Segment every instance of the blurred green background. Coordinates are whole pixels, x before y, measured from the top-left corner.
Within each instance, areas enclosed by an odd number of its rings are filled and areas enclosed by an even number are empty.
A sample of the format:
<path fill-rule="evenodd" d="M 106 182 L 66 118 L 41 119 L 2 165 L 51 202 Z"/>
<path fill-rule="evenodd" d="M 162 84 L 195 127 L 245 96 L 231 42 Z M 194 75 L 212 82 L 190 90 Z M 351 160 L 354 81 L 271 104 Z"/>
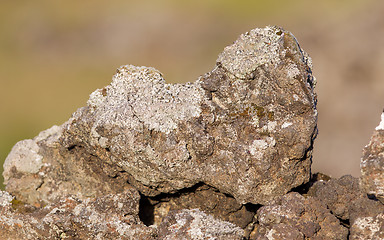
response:
<path fill-rule="evenodd" d="M 14 1 L 2 0 L 0 11 L 0 79 L 1 83 L 0 106 L 0 159 L 1 165 L 14 144 L 20 140 L 36 136 L 40 131 L 65 122 L 76 109 L 85 105 L 90 92 L 109 84 L 117 66 L 125 64 L 152 66 L 161 71 L 168 82 L 181 82 L 194 81 L 202 74 L 211 70 L 219 53 L 242 33 L 254 28 L 269 25 L 279 25 L 292 32 L 313 59 L 315 75 L 318 81 L 319 136 L 315 144 L 313 171 L 319 171 L 336 177 L 349 173 L 358 176 L 361 151 L 378 123 L 384 103 L 384 0 L 333 0 L 311 1 L 307 0 L 251 1 L 206 0 L 184 1 L 169 0 L 163 1 L 129 1 L 125 0 L 99 1 Z"/>

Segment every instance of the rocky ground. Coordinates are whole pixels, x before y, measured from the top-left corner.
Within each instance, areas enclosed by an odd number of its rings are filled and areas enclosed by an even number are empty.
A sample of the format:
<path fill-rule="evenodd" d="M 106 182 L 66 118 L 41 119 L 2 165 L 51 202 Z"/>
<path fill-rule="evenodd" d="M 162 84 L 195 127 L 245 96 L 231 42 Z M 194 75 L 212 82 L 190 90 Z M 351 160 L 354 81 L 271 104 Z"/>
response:
<path fill-rule="evenodd" d="M 362 178 L 358 179 L 350 176 L 333 179 L 321 174 L 311 174 L 313 144 L 317 134 L 317 97 L 314 91 L 316 80 L 312 74 L 312 62 L 292 34 L 278 27 L 267 27 L 263 29 L 255 29 L 243 34 L 220 54 L 213 70 L 192 83 L 182 84 L 167 84 L 159 71 L 153 68 L 126 65 L 119 68 L 114 76 L 111 84 L 92 93 L 85 107 L 78 109 L 67 122 L 44 131 L 33 139 L 24 140 L 16 144 L 4 163 L 5 192 L 0 192 L 0 235 L 5 239 L 348 239 L 383 239 L 384 219 L 383 192 L 384 186 L 383 156 L 384 118 L 376 129 L 370 143 L 365 148 L 361 164 Z"/>

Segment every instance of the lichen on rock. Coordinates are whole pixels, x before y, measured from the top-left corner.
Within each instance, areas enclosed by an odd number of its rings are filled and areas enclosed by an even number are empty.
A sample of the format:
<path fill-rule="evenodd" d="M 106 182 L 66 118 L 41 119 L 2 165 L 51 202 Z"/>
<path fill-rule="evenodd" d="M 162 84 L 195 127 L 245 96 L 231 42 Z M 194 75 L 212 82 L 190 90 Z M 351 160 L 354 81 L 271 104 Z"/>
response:
<path fill-rule="evenodd" d="M 308 181 L 310 172 L 312 145 L 317 132 L 316 96 L 313 91 L 315 81 L 312 75 L 310 59 L 300 47 L 292 34 L 278 27 L 268 27 L 263 29 L 255 29 L 243 35 L 232 45 L 226 48 L 219 56 L 216 67 L 193 83 L 179 84 L 166 84 L 160 72 L 152 68 L 127 65 L 120 67 L 109 85 L 92 93 L 86 106 L 77 110 L 69 120 L 60 127 L 60 133 L 54 146 L 46 144 L 46 138 L 33 142 L 34 149 L 23 155 L 33 157 L 38 151 L 38 165 L 25 177 L 32 176 L 40 182 L 37 191 L 27 191 L 21 195 L 42 195 L 36 198 L 17 196 L 25 199 L 41 199 L 49 203 L 60 191 L 86 197 L 97 196 L 98 191 L 121 190 L 125 187 L 116 188 L 112 176 L 121 176 L 144 195 L 153 196 L 163 193 L 173 193 L 202 182 L 232 196 L 240 203 L 263 204 Z M 15 174 L 23 170 L 16 169 L 14 175 L 10 174 L 10 165 L 15 166 L 20 159 L 13 150 L 5 167 L 5 178 L 9 186 L 18 179 Z M 47 193 L 53 187 L 59 191 Z M 105 186 L 98 186 L 101 178 Z M 84 173 L 88 173 L 86 178 L 81 177 Z"/>
<path fill-rule="evenodd" d="M 4 166 L 5 189 L 21 203 L 36 209 L 45 206 L 55 206 L 69 195 L 76 202 L 71 217 L 82 213 L 103 219 L 104 215 L 97 216 L 89 213 L 87 203 L 100 201 L 111 207 L 117 207 L 110 202 L 102 200 L 107 196 L 115 196 L 133 189 L 139 192 L 141 199 L 138 204 L 137 195 L 131 193 L 132 202 L 161 213 L 152 220 L 141 218 L 148 224 L 158 221 L 152 228 L 163 226 L 165 220 L 184 215 L 187 227 L 193 217 L 198 223 L 197 231 L 206 231 L 203 235 L 221 238 L 227 236 L 239 237 L 244 232 L 237 227 L 248 228 L 258 204 L 269 204 L 293 189 L 309 181 L 313 142 L 317 134 L 317 117 L 315 88 L 311 59 L 301 48 L 293 34 L 278 27 L 266 27 L 243 34 L 220 54 L 213 70 L 203 75 L 195 83 L 167 84 L 159 71 L 153 68 L 125 65 L 118 68 L 109 85 L 92 93 L 85 107 L 80 108 L 63 124 L 43 132 L 36 138 L 19 142 L 9 155 Z M 55 212 L 52 208 L 50 213 L 44 213 L 46 223 L 64 222 L 69 224 L 70 218 L 56 218 L 61 211 Z M 98 236 L 94 230 L 106 226 L 76 222 L 93 236 Z M 222 232 L 218 236 L 208 231 L 217 231 L 216 224 L 231 230 Z M 198 239 L 200 235 L 193 236 L 183 230 L 183 234 L 189 234 L 191 239 Z M 132 218 L 137 220 L 139 213 L 132 213 Z M 189 212 L 182 208 L 200 208 Z M 116 228 L 131 234 L 133 230 Z M 209 223 L 213 230 L 202 227 Z M 141 225 L 144 232 L 151 230 Z M 153 235 L 145 235 L 150 239 Z"/>
<path fill-rule="evenodd" d="M 360 165 L 362 174 L 361 179 L 362 186 L 368 195 L 369 194 L 373 195 L 377 198 L 384 204 L 384 126 L 384 113 L 382 113 L 381 118 L 380 124 L 376 127 L 374 132 L 368 145 L 364 148 L 363 152 L 363 156 Z"/>

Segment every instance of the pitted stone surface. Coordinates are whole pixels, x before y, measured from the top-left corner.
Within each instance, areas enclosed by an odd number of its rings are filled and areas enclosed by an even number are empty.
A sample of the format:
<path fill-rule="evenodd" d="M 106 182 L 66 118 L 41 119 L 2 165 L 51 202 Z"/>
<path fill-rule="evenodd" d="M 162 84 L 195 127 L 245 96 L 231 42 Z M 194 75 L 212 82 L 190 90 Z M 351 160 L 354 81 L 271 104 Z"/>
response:
<path fill-rule="evenodd" d="M 331 214 L 324 204 L 321 203 L 318 199 L 311 197 L 305 198 L 296 192 L 292 192 L 285 195 L 275 202 L 260 208 L 257 213 L 257 224 L 254 231 L 251 234 L 250 239 L 341 239 L 347 239 L 348 233 L 348 229 L 342 226 L 337 218 Z"/>
<path fill-rule="evenodd" d="M 164 193 L 173 193 L 200 183 L 204 183 L 232 196 L 240 203 L 264 204 L 284 194 L 309 180 L 313 141 L 317 133 L 316 96 L 313 91 L 315 80 L 312 75 L 310 58 L 300 47 L 292 34 L 278 27 L 267 27 L 263 29 L 255 29 L 243 35 L 232 45 L 226 48 L 220 56 L 214 69 L 200 78 L 195 83 L 179 84 L 166 84 L 160 72 L 152 68 L 127 65 L 119 68 L 111 84 L 92 93 L 86 107 L 78 109 L 68 121 L 44 138 L 32 140 L 33 149 L 25 153 L 26 159 L 35 159 L 36 163 L 28 171 L 15 167 L 21 156 L 12 151 L 6 165 L 4 175 L 8 190 L 18 198 L 30 203 L 53 201 L 63 195 L 73 194 L 79 197 L 95 197 L 107 193 L 124 191 L 128 184 L 147 196 L 154 196 Z M 24 187 L 26 181 L 32 183 L 34 187 Z"/>
<path fill-rule="evenodd" d="M 362 176 L 361 177 L 361 184 L 366 193 L 373 195 L 377 198 L 384 204 L 384 113 L 382 113 L 381 118 L 381 122 L 376 128 L 374 132 L 368 145 L 364 148 L 363 152 L 363 156 L 360 164 Z"/>
<path fill-rule="evenodd" d="M 213 217 L 197 209 L 190 210 L 186 210 L 172 211 L 165 219 L 159 227 L 159 239 L 163 240 L 180 239 L 194 240 L 205 239 L 209 239 L 224 240 L 228 239 L 239 240 L 243 239 L 243 230 L 231 223 L 217 220 Z"/>
<path fill-rule="evenodd" d="M 86 240 L 101 239 L 119 239 L 123 240 L 150 239 L 156 239 L 157 230 L 153 228 L 145 226 L 139 219 L 138 214 L 139 209 L 138 205 L 140 196 L 136 190 L 131 189 L 119 194 L 111 194 L 95 199 L 86 199 L 80 200 L 69 196 L 56 203 L 48 205 L 43 208 L 26 211 L 23 209 L 31 209 L 31 206 L 20 208 L 21 203 L 15 201 L 11 201 L 5 192 L 0 193 L 0 202 L 8 202 L 0 207 L 0 235 L 2 240 L 43 239 L 82 239 Z"/>
<path fill-rule="evenodd" d="M 331 210 L 334 215 L 340 219 L 344 220 L 348 220 L 350 217 L 350 212 L 349 208 L 353 202 L 362 198 L 366 197 L 360 189 L 359 186 L 359 179 L 351 176 L 352 175 L 346 175 L 336 179 L 331 179 L 328 181 L 321 181 L 315 182 L 313 186 L 309 189 L 308 195 L 318 198 L 321 202 L 327 205 L 327 208 Z"/>

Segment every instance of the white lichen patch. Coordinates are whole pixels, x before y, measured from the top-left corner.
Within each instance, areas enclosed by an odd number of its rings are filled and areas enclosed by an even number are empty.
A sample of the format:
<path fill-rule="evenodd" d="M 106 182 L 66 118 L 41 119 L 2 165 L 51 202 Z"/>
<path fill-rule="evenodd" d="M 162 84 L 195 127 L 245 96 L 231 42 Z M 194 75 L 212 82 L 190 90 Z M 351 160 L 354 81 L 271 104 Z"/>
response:
<path fill-rule="evenodd" d="M 382 227 L 380 222 L 382 222 L 384 218 L 384 214 L 379 214 L 375 217 L 361 217 L 356 219 L 352 226 L 352 228 L 356 228 L 360 230 L 362 232 L 364 232 L 364 238 L 360 238 L 363 239 L 373 239 L 374 235 L 378 233 Z"/>
<path fill-rule="evenodd" d="M 29 173 L 36 173 L 41 169 L 43 156 L 39 154 L 39 147 L 35 141 L 31 139 L 20 141 L 16 143 L 9 155 L 7 157 L 4 163 L 4 170 L 3 175 L 6 181 L 11 174 L 10 172 L 14 167 L 18 172 Z"/>
<path fill-rule="evenodd" d="M 276 142 L 274 138 L 272 137 L 267 137 L 264 139 L 258 139 L 254 140 L 252 144 L 249 147 L 250 154 L 256 157 L 257 159 L 261 159 L 263 157 L 264 153 L 267 148 L 275 146 Z"/>
<path fill-rule="evenodd" d="M 273 131 L 274 131 L 277 125 L 277 122 L 275 121 L 270 121 L 267 123 L 267 127 L 268 131 L 272 132 Z"/>
<path fill-rule="evenodd" d="M 381 120 L 380 124 L 374 129 L 378 131 L 379 130 L 384 130 L 384 111 L 381 115 Z"/>
<path fill-rule="evenodd" d="M 3 191 L 0 190 L 0 206 L 5 207 L 11 205 L 11 201 L 12 201 L 14 197 L 7 192 Z"/>
<path fill-rule="evenodd" d="M 275 240 L 274 235 L 275 233 L 276 235 L 276 229 L 275 231 L 272 227 L 272 230 L 271 228 L 267 234 L 266 233 L 266 238 L 269 240 Z"/>
<path fill-rule="evenodd" d="M 217 62 L 221 62 L 222 66 L 238 78 L 242 79 L 246 78 L 248 74 L 254 71 L 258 67 L 265 64 L 277 65 L 281 61 L 280 57 L 280 53 L 286 50 L 282 50 L 282 44 L 284 40 L 284 34 L 290 34 L 283 32 L 281 28 L 268 26 L 264 28 L 256 28 L 240 36 L 233 45 L 226 47 L 223 52 L 219 56 Z"/>
<path fill-rule="evenodd" d="M 119 68 L 110 85 L 101 90 L 100 89 L 91 94 L 87 104 L 94 110 L 104 114 L 98 116 L 94 128 L 100 125 L 114 125 L 131 128 L 137 128 L 143 124 L 150 129 L 168 133 L 177 128 L 178 122 L 186 120 L 190 118 L 199 116 L 201 111 L 200 107 L 200 103 L 203 97 L 203 91 L 199 84 L 194 83 L 180 84 L 166 84 L 160 72 L 153 68 L 141 67 L 137 67 L 130 65 L 126 65 Z"/>
<path fill-rule="evenodd" d="M 178 231 L 180 229 L 185 228 L 189 222 L 188 228 L 187 232 L 191 239 L 216 239 L 217 236 L 240 236 L 243 234 L 243 230 L 235 225 L 231 223 L 215 219 L 213 216 L 206 214 L 198 209 L 191 209 L 193 210 L 184 209 L 179 213 L 175 215 L 176 223 L 168 228 L 174 231 Z M 190 217 L 192 217 L 192 221 L 189 223 Z"/>
<path fill-rule="evenodd" d="M 291 63 L 291 65 L 290 63 L 287 67 L 287 77 L 293 79 L 300 74 L 300 70 L 298 69 L 296 64 Z"/>
<path fill-rule="evenodd" d="M 286 128 L 290 126 L 294 124 L 291 122 L 284 122 L 281 126 L 282 130 L 284 128 Z"/>
<path fill-rule="evenodd" d="M 57 143 L 59 138 L 61 135 L 63 130 L 61 126 L 54 125 L 50 128 L 44 131 L 40 132 L 38 136 L 33 139 L 28 139 L 17 142 L 7 157 L 3 165 L 4 169 L 3 175 L 5 180 L 5 184 L 7 183 L 8 179 L 11 175 L 10 171 L 14 168 L 19 172 L 26 173 L 38 173 L 40 169 L 43 165 L 43 156 L 39 154 L 39 147 L 37 142 L 44 140 L 46 145 L 51 146 Z"/>

